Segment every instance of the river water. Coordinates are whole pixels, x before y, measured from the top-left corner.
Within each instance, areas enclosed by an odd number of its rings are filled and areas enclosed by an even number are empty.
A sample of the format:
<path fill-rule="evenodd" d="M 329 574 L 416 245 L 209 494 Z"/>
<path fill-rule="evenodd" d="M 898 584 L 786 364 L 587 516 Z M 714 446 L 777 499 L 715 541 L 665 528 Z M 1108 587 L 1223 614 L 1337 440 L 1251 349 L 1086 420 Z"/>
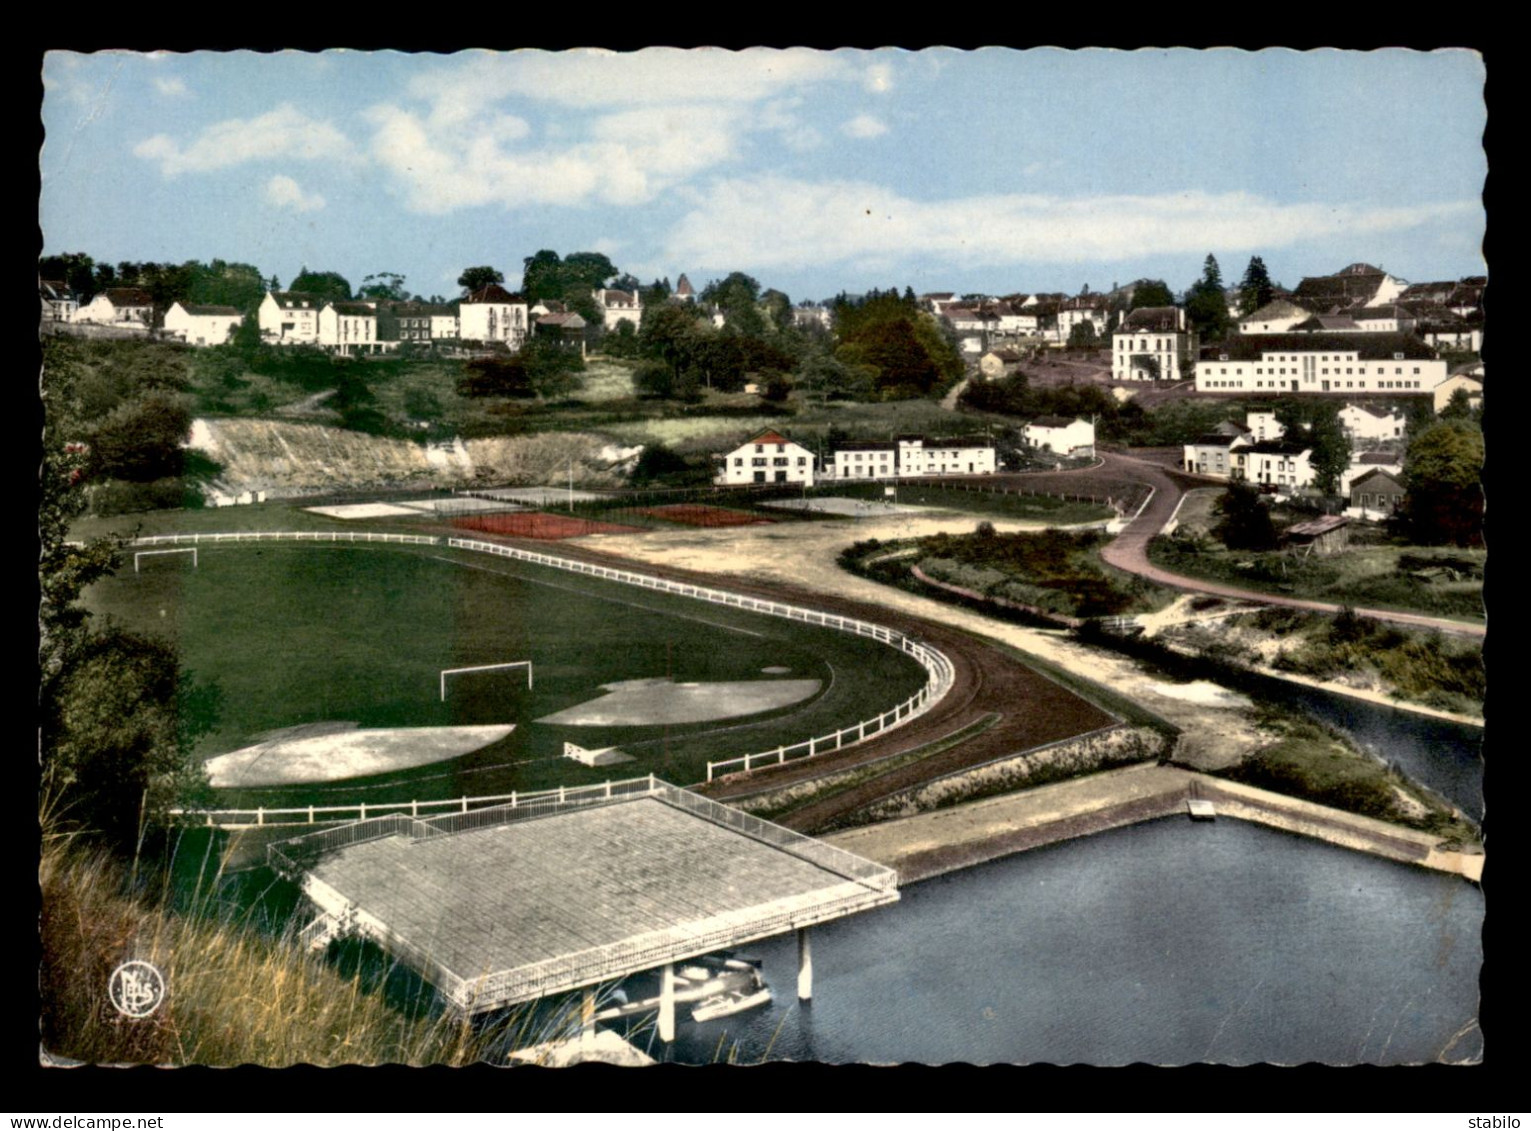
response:
<path fill-rule="evenodd" d="M 796 1002 L 796 943 L 790 936 L 766 941 L 744 952 L 759 959 L 777 998 L 769 1008 L 704 1024 L 682 1022 L 669 1059 L 708 1064 L 730 1053 L 742 1063 L 781 1059 L 877 1063 L 1298 1064 L 1459 1062 L 1482 1056 L 1477 1025 L 1485 893 L 1470 882 L 1240 821 L 1192 822 L 1176 816 L 1051 846 L 905 887 L 899 904 L 813 929 L 814 1001 Z M 1264 679 L 1256 692 L 1333 725 L 1476 817 L 1483 813 L 1481 730 Z"/>
<path fill-rule="evenodd" d="M 739 1063 L 786 1059 L 846 1063 L 1253 1063 L 1400 1064 L 1471 1059 L 1482 1053 L 1476 1024 L 1484 893 L 1469 882 L 1239 821 L 1193 823 L 1177 816 L 1051 846 L 906 887 L 901 903 L 813 929 L 814 999 L 807 1007 L 795 1001 L 796 943 L 788 936 L 751 947 L 778 999 L 768 1008 L 703 1024 L 682 1022 L 669 1059 L 710 1064 L 732 1049 Z"/>

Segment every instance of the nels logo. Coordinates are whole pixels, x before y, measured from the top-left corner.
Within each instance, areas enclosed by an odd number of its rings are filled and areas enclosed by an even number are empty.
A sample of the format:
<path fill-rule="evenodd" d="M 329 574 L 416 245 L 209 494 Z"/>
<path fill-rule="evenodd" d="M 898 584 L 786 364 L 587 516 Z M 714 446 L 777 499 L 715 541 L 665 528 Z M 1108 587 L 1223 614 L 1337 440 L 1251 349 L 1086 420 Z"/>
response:
<path fill-rule="evenodd" d="M 153 964 L 143 960 L 133 960 L 120 965 L 111 975 L 108 988 L 110 1000 L 118 1011 L 128 1017 L 142 1018 L 152 1015 L 163 1002 L 166 990 L 163 975 Z"/>

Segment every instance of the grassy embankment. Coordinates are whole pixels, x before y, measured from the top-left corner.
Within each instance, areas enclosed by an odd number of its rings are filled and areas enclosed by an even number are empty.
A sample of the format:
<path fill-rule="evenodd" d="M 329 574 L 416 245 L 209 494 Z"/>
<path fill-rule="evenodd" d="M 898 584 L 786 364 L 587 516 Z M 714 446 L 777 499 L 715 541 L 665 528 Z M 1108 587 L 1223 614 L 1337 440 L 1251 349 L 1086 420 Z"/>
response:
<path fill-rule="evenodd" d="M 1339 554 L 1302 556 L 1279 550 L 1259 552 L 1229 549 L 1216 542 L 1161 537 L 1149 542 L 1148 555 L 1155 566 L 1183 575 L 1261 592 L 1340 604 L 1419 613 L 1477 623 L 1483 622 L 1482 576 L 1486 550 L 1417 547 L 1375 544 L 1354 545 Z"/>
<path fill-rule="evenodd" d="M 1480 644 L 1448 639 L 1436 631 L 1398 627 L 1344 611 L 1335 616 L 1274 607 L 1241 616 L 1177 627 L 1166 632 L 1169 640 L 1209 659 L 1241 666 L 1254 656 L 1273 669 L 1366 690 L 1376 690 L 1397 699 L 1460 714 L 1481 715 L 1487 686 Z"/>
<path fill-rule="evenodd" d="M 972 605 L 989 615 L 1026 620 L 1040 617 L 1071 618 L 1137 614 L 1161 608 L 1174 598 L 1172 593 L 1140 578 L 1114 569 L 1100 559 L 1100 549 L 1108 539 L 1098 532 L 1049 530 L 1035 533 L 938 535 L 893 543 L 863 542 L 848 549 L 841 557 L 841 566 L 867 577 L 952 603 Z M 931 578 L 979 594 L 986 599 L 1001 599 L 1038 611 L 1033 614 L 985 601 L 976 602 L 922 582 L 912 573 L 915 566 Z"/>
<path fill-rule="evenodd" d="M 45 844 L 39 876 L 41 895 L 40 1038 L 49 1053 L 100 1064 L 213 1065 L 467 1064 L 479 1060 L 505 1033 L 492 1034 L 425 1008 L 406 1013 L 391 1005 L 375 973 L 345 972 L 302 949 L 291 935 L 271 936 L 234 913 L 176 911 L 130 884 L 122 867 L 108 858 L 57 840 Z M 148 1018 L 135 1020 L 117 1014 L 105 995 L 112 970 L 131 957 L 153 962 L 165 976 L 169 994 L 163 1006 Z"/>
<path fill-rule="evenodd" d="M 1213 774 L 1346 811 L 1437 834 L 1448 844 L 1459 845 L 1479 842 L 1480 830 L 1452 807 L 1387 764 L 1357 752 L 1341 734 L 1314 722 L 1283 711 L 1261 710 L 1257 722 L 1276 740 L 1228 769 Z"/>

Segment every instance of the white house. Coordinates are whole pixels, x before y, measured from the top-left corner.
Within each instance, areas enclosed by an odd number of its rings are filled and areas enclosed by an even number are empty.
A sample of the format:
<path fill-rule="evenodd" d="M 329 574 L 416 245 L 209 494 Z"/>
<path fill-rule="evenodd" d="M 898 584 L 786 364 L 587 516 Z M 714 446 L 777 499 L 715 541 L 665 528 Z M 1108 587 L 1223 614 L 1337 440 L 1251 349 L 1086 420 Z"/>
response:
<path fill-rule="evenodd" d="M 997 469 L 997 452 L 992 442 L 983 437 L 930 438 L 920 435 L 905 435 L 888 441 L 849 441 L 838 443 L 830 456 L 825 476 L 836 479 L 885 479 L 927 476 L 993 474 Z"/>
<path fill-rule="evenodd" d="M 1130 312 L 1113 334 L 1113 379 L 1118 381 L 1175 380 L 1191 375 L 1196 351 L 1196 333 L 1188 326 L 1184 310 L 1177 307 L 1144 307 Z"/>
<path fill-rule="evenodd" d="M 1314 481 L 1314 471 L 1310 463 L 1311 449 L 1282 440 L 1270 440 L 1234 448 L 1231 453 L 1232 463 L 1230 478 L 1289 489 L 1309 487 Z"/>
<path fill-rule="evenodd" d="M 902 477 L 953 474 L 993 474 L 997 467 L 996 451 L 991 440 L 983 437 L 929 438 L 917 435 L 906 435 L 897 438 L 898 474 Z"/>
<path fill-rule="evenodd" d="M 1423 392 L 1434 388 L 1446 377 L 1446 363 L 1435 357 L 1434 351 L 1412 335 L 1291 333 L 1232 337 L 1195 364 L 1196 392 L 1285 392 L 1298 393 Z"/>
<path fill-rule="evenodd" d="M 1238 330 L 1241 334 L 1282 333 L 1307 320 L 1314 312 L 1285 299 L 1275 299 L 1247 315 L 1238 318 Z"/>
<path fill-rule="evenodd" d="M 1283 438 L 1286 428 L 1277 420 L 1275 412 L 1266 410 L 1264 411 L 1250 411 L 1246 413 L 1246 426 L 1252 440 L 1257 441 Z"/>
<path fill-rule="evenodd" d="M 79 308 L 79 301 L 63 281 L 39 280 L 39 289 L 42 319 L 46 321 L 61 322 L 70 322 L 74 320 Z"/>
<path fill-rule="evenodd" d="M 1183 445 L 1183 464 L 1185 472 L 1225 479 L 1232 477 L 1235 449 L 1251 446 L 1253 442 L 1242 435 L 1229 435 L 1213 432 L 1199 437 L 1191 443 Z"/>
<path fill-rule="evenodd" d="M 1433 388 L 1433 401 L 1434 411 L 1438 414 L 1446 408 L 1455 392 L 1459 389 L 1465 390 L 1468 394 L 1470 406 L 1476 409 L 1482 405 L 1483 391 L 1482 366 L 1478 365 L 1476 376 L 1469 370 L 1459 370 L 1447 377 L 1443 377 Z"/>
<path fill-rule="evenodd" d="M 845 441 L 837 443 L 829 456 L 828 465 L 825 470 L 826 477 L 837 480 L 858 479 L 892 479 L 898 476 L 898 452 L 896 444 L 891 441 Z"/>
<path fill-rule="evenodd" d="M 518 351 L 525 342 L 529 329 L 529 310 L 525 299 L 518 294 L 512 294 L 497 284 L 491 283 L 473 292 L 460 302 L 458 312 L 460 338 L 465 341 L 488 343 L 503 343 L 513 351 Z"/>
<path fill-rule="evenodd" d="M 243 315 L 232 306 L 187 304 L 176 301 L 166 312 L 163 323 L 164 330 L 191 345 L 198 346 L 220 345 L 229 341 L 234 329 L 243 323 Z"/>
<path fill-rule="evenodd" d="M 146 290 L 133 287 L 116 287 L 101 291 L 87 304 L 78 308 L 72 321 L 112 325 L 125 323 L 151 326 L 153 317 L 153 299 Z"/>
<path fill-rule="evenodd" d="M 460 322 L 458 312 L 450 307 L 444 307 L 440 311 L 432 310 L 429 316 L 430 323 L 429 328 L 431 340 L 457 340 L 460 336 Z"/>
<path fill-rule="evenodd" d="M 320 310 L 318 320 L 318 345 L 333 349 L 341 354 L 370 353 L 379 350 L 376 307 L 372 304 L 364 302 L 341 302 L 329 301 Z"/>
<path fill-rule="evenodd" d="M 318 295 L 305 292 L 267 292 L 257 312 L 262 340 L 279 344 L 317 344 L 319 337 L 318 315 L 326 300 Z"/>
<path fill-rule="evenodd" d="M 639 292 L 603 288 L 593 291 L 594 298 L 603 315 L 604 326 L 607 331 L 613 331 L 621 321 L 629 321 L 636 331 L 641 324 L 642 306 Z"/>
<path fill-rule="evenodd" d="M 829 308 L 818 305 L 804 305 L 793 308 L 792 313 L 793 322 L 795 326 L 803 327 L 815 325 L 828 329 L 832 328 L 832 313 Z"/>
<path fill-rule="evenodd" d="M 730 485 L 774 483 L 798 483 L 813 486 L 816 462 L 812 452 L 775 431 L 767 429 L 722 457 L 723 469 L 713 478 L 716 485 Z"/>
<path fill-rule="evenodd" d="M 1404 307 L 1396 303 L 1389 303 L 1380 305 L 1365 307 L 1347 312 L 1361 332 L 1376 333 L 1393 333 L 1410 332 L 1415 328 L 1416 317 Z"/>
<path fill-rule="evenodd" d="M 1070 340 L 1075 326 L 1088 322 L 1094 329 L 1096 337 L 1104 341 L 1109 321 L 1109 300 L 1103 295 L 1085 295 L 1066 300 L 1058 307 L 1057 318 L 1058 337 L 1065 343 Z"/>
<path fill-rule="evenodd" d="M 1085 419 L 1072 419 L 1055 416 L 1042 416 L 1028 423 L 1023 430 L 1024 442 L 1038 450 L 1077 456 L 1094 456 L 1095 430 L 1093 421 Z"/>
<path fill-rule="evenodd" d="M 1401 439 L 1405 434 L 1407 421 L 1405 415 L 1391 407 L 1383 408 L 1373 405 L 1347 403 L 1337 414 L 1351 441 L 1353 446 L 1377 440 Z"/>

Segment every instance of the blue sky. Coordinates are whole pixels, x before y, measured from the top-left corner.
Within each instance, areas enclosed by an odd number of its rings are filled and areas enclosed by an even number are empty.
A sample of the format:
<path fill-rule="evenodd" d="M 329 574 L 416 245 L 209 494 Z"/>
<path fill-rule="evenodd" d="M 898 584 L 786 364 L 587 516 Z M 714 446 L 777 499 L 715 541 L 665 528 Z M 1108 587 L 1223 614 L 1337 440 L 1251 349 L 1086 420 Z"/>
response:
<path fill-rule="evenodd" d="M 632 52 L 161 54 L 51 52 L 44 61 L 41 225 L 46 253 L 85 251 L 100 261 L 222 259 L 252 263 L 286 283 L 302 268 L 338 271 L 356 285 L 371 272 L 401 272 L 414 293 L 452 295 L 464 267 L 491 263 L 516 284 L 523 259 L 540 249 L 601 251 L 642 280 L 687 273 L 695 285 L 740 269 L 800 300 L 877 287 L 989 292 L 1102 290 L 1144 275 L 1188 287 L 1210 251 L 1232 285 L 1256 253 L 1285 285 L 1363 259 L 1413 282 L 1483 273 L 1484 67 L 1474 52 L 1161 50 L 691 51 Z"/>

